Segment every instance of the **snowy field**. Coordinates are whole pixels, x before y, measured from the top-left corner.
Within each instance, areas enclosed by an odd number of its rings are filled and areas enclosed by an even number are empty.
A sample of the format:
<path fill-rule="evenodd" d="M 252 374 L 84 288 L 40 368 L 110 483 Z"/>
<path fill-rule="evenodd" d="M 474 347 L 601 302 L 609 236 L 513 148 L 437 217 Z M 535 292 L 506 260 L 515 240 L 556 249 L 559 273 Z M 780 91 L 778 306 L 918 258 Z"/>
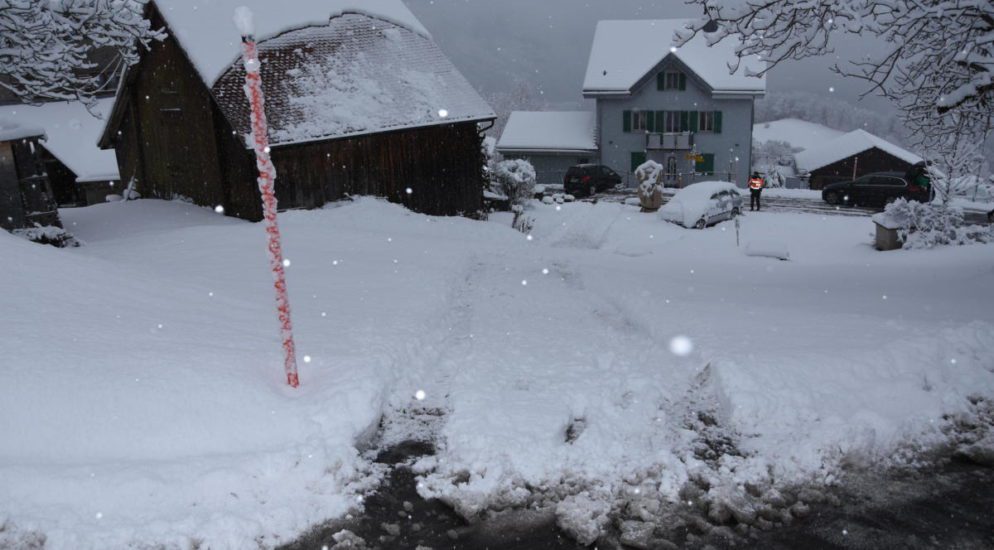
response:
<path fill-rule="evenodd" d="M 319 210 L 287 213 L 282 220 L 299 357 L 302 387 L 296 392 L 285 387 L 262 227 L 184 204 L 149 200 L 62 211 L 63 221 L 86 246 L 65 250 L 35 245 L 0 232 L 0 285 L 0 436 L 0 548 L 44 541 L 48 549 L 97 549 L 160 543 L 169 548 L 270 548 L 358 505 L 382 474 L 356 449 L 402 438 L 411 414 L 436 409 L 444 414 L 427 429 L 439 452 L 418 462 L 422 494 L 444 498 L 466 516 L 528 504 L 554 507 L 560 525 L 583 540 L 592 540 L 619 508 L 652 514 L 663 503 L 685 500 L 692 481 L 701 500 L 730 500 L 802 484 L 830 484 L 856 465 L 907 465 L 957 440 L 951 426 L 994 398 L 994 245 L 881 253 L 872 249 L 868 218 L 763 212 L 742 217 L 740 249 L 732 222 L 702 231 L 686 230 L 622 204 L 534 205 L 532 238 L 512 230 L 503 214 L 484 222 L 422 216 L 374 199 Z M 789 249 L 791 261 L 745 256 L 746 245 Z"/>

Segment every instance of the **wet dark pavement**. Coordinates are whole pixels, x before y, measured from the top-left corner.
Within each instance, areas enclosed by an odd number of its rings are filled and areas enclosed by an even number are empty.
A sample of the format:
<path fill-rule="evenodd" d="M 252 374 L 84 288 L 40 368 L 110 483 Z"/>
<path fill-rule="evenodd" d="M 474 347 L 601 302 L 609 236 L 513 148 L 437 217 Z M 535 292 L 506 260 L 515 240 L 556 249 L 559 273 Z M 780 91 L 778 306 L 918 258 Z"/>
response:
<path fill-rule="evenodd" d="M 809 517 L 773 531 L 750 530 L 750 535 L 729 540 L 712 535 L 698 538 L 691 544 L 673 545 L 686 548 L 844 549 L 936 548 L 969 550 L 994 549 L 994 469 L 969 463 L 953 462 L 922 472 L 909 472 L 885 475 L 869 473 L 854 477 L 835 493 L 842 504 L 812 505 Z M 524 514 L 471 526 L 446 505 L 438 501 L 424 501 L 417 493 L 415 475 L 404 465 L 414 458 L 435 452 L 429 443 L 407 442 L 380 453 L 377 462 L 395 465 L 380 490 L 366 499 L 363 516 L 330 524 L 285 547 L 281 550 L 316 550 L 336 548 L 335 534 L 347 529 L 357 536 L 353 544 L 340 544 L 337 548 L 378 549 L 429 549 L 551 550 L 584 548 L 557 529 L 551 516 Z M 623 549 L 616 536 L 609 536 L 589 548 Z"/>
<path fill-rule="evenodd" d="M 862 484 L 855 484 L 841 493 L 841 506 L 812 506 L 812 516 L 791 526 L 763 533 L 738 547 L 752 547 L 770 549 L 864 549 L 933 548 L 971 550 L 994 549 L 994 469 L 967 463 L 953 462 L 932 471 L 891 477 L 885 480 L 869 478 Z M 732 547 L 727 543 L 718 547 Z"/>
<path fill-rule="evenodd" d="M 396 465 L 379 491 L 364 500 L 365 513 L 356 520 L 336 522 L 282 548 L 281 550 L 318 550 L 335 547 L 334 535 L 343 530 L 350 531 L 363 540 L 365 545 L 350 546 L 342 544 L 341 548 L 415 549 L 419 547 L 435 550 L 457 549 L 522 550 L 579 550 L 585 548 L 569 538 L 556 528 L 552 517 L 520 515 L 519 521 L 485 523 L 471 526 L 448 506 L 437 500 L 426 501 L 417 494 L 415 474 L 403 464 L 416 457 L 434 454 L 433 447 L 429 443 L 410 441 L 391 448 L 378 455 L 376 461 L 385 464 Z"/>

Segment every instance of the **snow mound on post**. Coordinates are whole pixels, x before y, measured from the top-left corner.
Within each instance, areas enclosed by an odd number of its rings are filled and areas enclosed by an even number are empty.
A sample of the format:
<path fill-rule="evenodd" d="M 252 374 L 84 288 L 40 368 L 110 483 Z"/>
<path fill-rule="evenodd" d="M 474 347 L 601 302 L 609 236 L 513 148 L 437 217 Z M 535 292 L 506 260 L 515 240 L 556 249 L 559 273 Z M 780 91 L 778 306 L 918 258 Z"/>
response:
<path fill-rule="evenodd" d="M 235 9 L 234 22 L 242 36 L 251 36 L 255 33 L 254 29 L 253 16 L 251 9 L 245 6 L 240 6 Z"/>

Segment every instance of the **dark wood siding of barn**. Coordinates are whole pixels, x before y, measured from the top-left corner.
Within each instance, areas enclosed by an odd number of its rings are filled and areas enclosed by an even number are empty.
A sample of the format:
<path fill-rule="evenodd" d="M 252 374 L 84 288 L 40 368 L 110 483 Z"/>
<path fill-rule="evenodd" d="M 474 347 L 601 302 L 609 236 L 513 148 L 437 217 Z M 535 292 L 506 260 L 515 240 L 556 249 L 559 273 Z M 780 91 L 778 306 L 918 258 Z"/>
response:
<path fill-rule="evenodd" d="M 257 176 L 254 152 L 246 148 L 242 136 L 237 136 L 215 103 L 213 108 L 216 125 L 216 137 L 218 149 L 223 160 L 221 167 L 225 190 L 224 209 L 230 215 L 253 221 L 262 220 L 262 210 L 261 197 L 257 185 Z"/>
<path fill-rule="evenodd" d="M 123 187 L 127 188 L 134 178 L 136 185 L 136 189 L 139 193 L 142 189 L 141 185 L 144 180 L 143 166 L 141 157 L 143 153 L 138 129 L 137 112 L 134 101 L 126 98 L 120 101 L 126 101 L 126 105 L 122 105 L 124 112 L 117 135 L 113 137 L 117 160 Z"/>
<path fill-rule="evenodd" d="M 10 230 L 24 226 L 25 216 L 20 190 L 20 182 L 18 177 L 12 145 L 11 141 L 0 141 L 0 228 Z"/>
<path fill-rule="evenodd" d="M 376 195 L 400 203 L 415 211 L 438 215 L 473 214 L 482 208 L 482 192 L 483 186 L 481 140 L 475 122 L 427 127 L 279 148 L 273 151 L 273 160 L 277 170 L 277 192 L 281 208 L 311 208 L 352 195 Z"/>
<path fill-rule="evenodd" d="M 905 172 L 910 168 L 911 164 L 884 151 L 875 147 L 863 152 L 818 169 L 811 172 L 809 181 L 811 189 L 820 190 L 829 184 L 844 181 L 850 181 L 854 179 L 854 162 L 856 178 L 869 173 L 890 171 Z"/>
<path fill-rule="evenodd" d="M 219 166 L 211 96 L 195 69 L 172 36 L 152 45 L 151 50 L 144 55 L 138 73 L 129 90 L 129 99 L 135 105 L 144 179 L 138 181 L 138 189 L 143 195 L 163 198 L 186 197 L 201 205 L 212 206 L 222 204 L 224 199 L 221 174 Z M 151 19 L 153 27 L 164 27 L 164 22 L 153 9 Z M 130 178 L 126 171 L 127 166 L 122 166 L 122 177 Z"/>

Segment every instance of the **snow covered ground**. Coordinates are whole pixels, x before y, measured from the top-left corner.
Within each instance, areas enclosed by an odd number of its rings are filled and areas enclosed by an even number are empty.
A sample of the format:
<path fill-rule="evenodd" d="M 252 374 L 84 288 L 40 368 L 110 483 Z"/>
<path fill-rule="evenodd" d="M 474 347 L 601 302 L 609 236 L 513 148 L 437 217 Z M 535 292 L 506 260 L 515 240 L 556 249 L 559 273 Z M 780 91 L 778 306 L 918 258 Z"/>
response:
<path fill-rule="evenodd" d="M 281 217 L 299 352 L 302 388 L 285 388 L 261 227 L 185 204 L 149 200 L 62 211 L 63 221 L 86 246 L 62 250 L 35 245 L 1 233 L 0 310 L 0 547 L 44 539 L 50 549 L 105 548 L 161 542 L 168 547 L 238 548 L 287 542 L 318 522 L 345 513 L 381 475 L 355 448 L 369 443 L 383 414 L 389 422 L 411 408 L 437 408 L 445 414 L 434 430 L 438 453 L 419 462 L 423 495 L 443 497 L 465 515 L 527 504 L 555 506 L 560 525 L 586 541 L 607 525 L 607 512 L 637 505 L 649 515 L 660 504 L 685 498 L 687 481 L 707 479 L 701 499 L 734 499 L 746 486 L 772 489 L 798 483 L 831 483 L 850 465 L 908 463 L 950 440 L 950 420 L 994 398 L 994 319 L 989 281 L 994 269 L 994 245 L 882 253 L 872 250 L 869 219 L 765 212 L 742 217 L 740 249 L 731 222 L 704 231 L 686 230 L 620 203 L 534 205 L 532 239 L 512 230 L 502 214 L 487 222 L 421 216 L 374 199 Z M 786 247 L 791 262 L 744 256 L 745 245 Z"/>

